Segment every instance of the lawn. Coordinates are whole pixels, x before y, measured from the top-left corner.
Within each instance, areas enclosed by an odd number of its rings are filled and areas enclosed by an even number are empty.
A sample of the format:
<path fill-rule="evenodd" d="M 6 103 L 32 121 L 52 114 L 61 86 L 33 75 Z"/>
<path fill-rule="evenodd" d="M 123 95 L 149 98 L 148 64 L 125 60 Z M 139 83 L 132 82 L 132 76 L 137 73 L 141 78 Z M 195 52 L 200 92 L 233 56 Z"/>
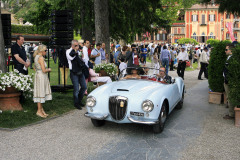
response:
<path fill-rule="evenodd" d="M 37 106 L 37 104 L 33 102 L 32 98 L 27 98 L 22 105 L 23 109 L 23 111 L 3 111 L 0 115 L 0 128 L 9 128 L 11 129 L 16 128 L 30 124 L 43 120 L 43 118 L 36 116 Z M 74 105 L 73 104 L 73 90 L 68 90 L 68 91 L 64 93 L 60 93 L 54 92 L 52 93 L 53 97 L 53 101 L 47 101 L 43 106 L 43 107 L 48 115 L 49 114 L 48 118 L 47 119 L 61 115 L 75 109 Z M 52 59 L 50 61 L 50 69 L 51 67 L 52 71 L 50 74 L 50 81 L 51 85 L 57 85 L 58 83 L 58 69 L 57 67 L 58 65 L 54 63 Z M 92 82 L 88 83 L 88 93 L 89 93 L 95 88 Z M 34 73 L 34 69 L 29 69 L 29 74 Z M 68 78 L 68 83 L 66 84 L 72 84 L 70 78 Z M 87 101 L 86 100 L 86 96 L 84 96 L 83 102 Z M 11 72 L 12 68 L 10 65 L 10 70 Z"/>

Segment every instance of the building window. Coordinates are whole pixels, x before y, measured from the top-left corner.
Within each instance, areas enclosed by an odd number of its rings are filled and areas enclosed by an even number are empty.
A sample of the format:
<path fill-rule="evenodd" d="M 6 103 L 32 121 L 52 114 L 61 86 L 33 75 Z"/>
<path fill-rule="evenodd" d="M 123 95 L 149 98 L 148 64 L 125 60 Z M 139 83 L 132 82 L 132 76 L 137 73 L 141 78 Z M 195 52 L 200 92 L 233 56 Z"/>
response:
<path fill-rule="evenodd" d="M 154 40 L 154 34 L 151 34 L 151 40 Z"/>
<path fill-rule="evenodd" d="M 194 22 L 198 21 L 198 15 L 192 15 L 192 21 L 194 21 Z"/>
<path fill-rule="evenodd" d="M 226 15 L 226 19 L 230 19 L 230 14 L 228 12 Z"/>
<path fill-rule="evenodd" d="M 210 38 L 209 36 L 210 39 L 215 39 L 215 37 L 212 31 L 210 34 Z"/>
<path fill-rule="evenodd" d="M 209 21 L 215 21 L 215 14 L 211 14 L 210 16 L 209 14 Z"/>
<path fill-rule="evenodd" d="M 156 38 L 158 39 L 156 40 L 160 40 L 160 34 L 157 34 Z"/>
<path fill-rule="evenodd" d="M 237 33 L 234 33 L 234 37 L 236 41 L 237 39 Z"/>
<path fill-rule="evenodd" d="M 197 37 L 195 32 L 194 31 L 192 38 L 196 40 L 197 40 Z"/>
<path fill-rule="evenodd" d="M 238 22 L 235 22 L 233 28 L 238 28 Z"/>
<path fill-rule="evenodd" d="M 230 39 L 230 37 L 229 33 L 226 33 L 226 39 Z"/>
<path fill-rule="evenodd" d="M 167 40 L 166 39 L 165 34 L 163 34 L 163 41 Z"/>
<path fill-rule="evenodd" d="M 174 34 L 177 34 L 177 28 L 174 28 Z"/>
<path fill-rule="evenodd" d="M 185 34 L 185 31 L 183 26 L 181 29 L 181 34 Z"/>
<path fill-rule="evenodd" d="M 205 21 L 205 15 L 202 15 L 202 24 L 206 24 Z"/>

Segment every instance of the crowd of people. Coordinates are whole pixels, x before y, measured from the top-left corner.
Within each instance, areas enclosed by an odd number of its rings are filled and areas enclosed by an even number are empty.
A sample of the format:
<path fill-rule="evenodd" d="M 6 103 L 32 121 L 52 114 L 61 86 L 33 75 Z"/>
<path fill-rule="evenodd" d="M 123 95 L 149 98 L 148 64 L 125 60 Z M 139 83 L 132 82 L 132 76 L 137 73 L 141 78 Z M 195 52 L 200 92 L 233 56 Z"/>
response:
<path fill-rule="evenodd" d="M 130 73 L 123 79 L 132 78 L 141 78 L 138 74 L 139 70 L 135 67 L 142 67 L 141 70 L 142 74 L 147 74 L 148 70 L 143 67 L 149 67 L 154 68 L 154 73 L 160 81 L 162 80 L 169 83 L 171 77 L 168 75 L 169 71 L 174 71 L 174 66 L 176 67 L 178 76 L 184 78 L 184 72 L 187 65 L 191 67 L 196 60 L 198 64 L 198 69 L 200 69 L 198 79 L 201 80 L 202 73 L 204 73 L 205 78 L 208 78 L 207 71 L 207 67 L 210 56 L 210 46 L 195 46 L 191 44 L 175 44 L 173 45 L 165 43 L 161 44 L 157 44 L 151 43 L 147 45 L 137 45 L 135 44 L 122 46 L 118 44 L 111 44 L 110 54 L 106 52 L 105 43 L 98 43 L 94 46 L 89 40 L 80 41 L 72 40 L 71 47 L 67 50 L 58 50 L 62 53 L 59 56 L 60 65 L 59 65 L 62 77 L 62 82 L 66 83 L 68 74 L 68 70 L 70 70 L 70 78 L 72 82 L 74 90 L 73 93 L 74 101 L 74 105 L 76 108 L 81 110 L 84 105 L 82 101 L 84 94 L 87 95 L 87 84 L 89 81 L 94 82 L 101 82 L 108 83 L 112 82 L 111 78 L 107 76 L 103 77 L 98 73 L 93 70 L 93 66 L 108 63 L 113 63 L 119 68 L 119 75 L 121 72 Z M 28 49 L 29 59 L 23 46 L 24 40 L 24 36 L 17 36 L 16 42 L 11 49 L 14 68 L 24 75 L 28 74 L 28 68 L 34 68 L 36 73 L 34 83 L 34 92 L 33 99 L 36 104 L 37 102 L 38 109 L 36 114 L 41 117 L 45 118 L 48 116 L 44 111 L 42 104 L 47 100 L 51 100 L 52 98 L 50 85 L 47 74 L 51 69 L 47 67 L 44 57 L 46 56 L 48 50 L 46 46 L 41 44 L 37 46 L 30 45 Z M 56 61 L 56 50 L 53 50 L 52 57 Z M 147 66 L 147 58 L 148 58 L 150 62 Z"/>

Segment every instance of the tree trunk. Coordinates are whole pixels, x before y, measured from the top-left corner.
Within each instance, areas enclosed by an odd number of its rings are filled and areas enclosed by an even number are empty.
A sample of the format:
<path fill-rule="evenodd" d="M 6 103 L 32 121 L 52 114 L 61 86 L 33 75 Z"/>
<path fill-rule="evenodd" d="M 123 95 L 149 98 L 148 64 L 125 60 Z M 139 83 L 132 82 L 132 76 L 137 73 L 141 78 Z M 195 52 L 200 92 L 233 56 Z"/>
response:
<path fill-rule="evenodd" d="M 96 43 L 105 43 L 106 47 L 106 53 L 108 53 L 109 54 L 109 58 L 110 60 L 110 43 L 109 26 L 109 13 L 108 4 L 108 0 L 94 0 L 94 4 L 95 18 L 95 31 Z"/>
<path fill-rule="evenodd" d="M 3 32 L 2 25 L 1 16 L 0 18 L 0 71 L 1 69 L 3 73 L 7 72 L 6 57 L 6 53 L 4 45 L 4 41 Z M 1 0 L 0 2 L 0 14 L 1 12 Z"/>
<path fill-rule="evenodd" d="M 87 22 L 86 24 L 86 10 L 87 6 L 89 10 L 90 8 L 90 6 L 86 5 L 90 2 L 86 2 L 89 0 L 82 0 L 80 1 L 81 7 L 80 5 L 81 14 L 81 18 L 82 34 L 82 39 L 87 40 L 89 40 L 92 44 L 92 33 L 91 28 Z"/>

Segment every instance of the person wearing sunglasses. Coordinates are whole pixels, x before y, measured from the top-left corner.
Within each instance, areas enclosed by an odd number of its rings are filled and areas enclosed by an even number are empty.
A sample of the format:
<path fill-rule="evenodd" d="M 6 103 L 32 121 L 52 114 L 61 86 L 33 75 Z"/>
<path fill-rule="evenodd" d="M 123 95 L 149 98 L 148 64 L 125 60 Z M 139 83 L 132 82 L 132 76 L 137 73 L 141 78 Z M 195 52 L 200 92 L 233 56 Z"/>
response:
<path fill-rule="evenodd" d="M 225 52 L 227 56 L 228 56 L 226 61 L 225 64 L 223 72 L 224 80 L 224 87 L 227 97 L 228 104 L 229 112 L 229 113 L 222 118 L 227 119 L 234 119 L 235 116 L 234 107 L 231 102 L 229 98 L 228 97 L 229 97 L 229 93 L 228 78 L 230 75 L 228 73 L 228 62 L 232 55 L 232 50 L 234 47 L 234 45 L 232 44 L 228 44 L 226 47 Z"/>
<path fill-rule="evenodd" d="M 45 101 L 50 100 L 52 100 L 52 96 L 51 89 L 47 73 L 50 72 L 51 72 L 51 68 L 46 68 L 47 66 L 46 61 L 45 63 L 44 56 L 45 56 L 47 51 L 47 47 L 44 45 L 39 45 L 38 49 L 34 52 L 34 67 L 36 72 L 34 76 L 34 82 L 33 99 L 34 103 L 37 103 L 38 111 L 37 109 L 36 115 L 40 117 L 45 118 L 49 115 L 47 114 L 46 114 L 43 108 L 42 103 L 45 103 Z"/>
<path fill-rule="evenodd" d="M 72 43 L 71 48 L 66 51 L 66 56 L 68 61 L 70 73 L 70 78 L 72 82 L 74 90 L 73 93 L 74 101 L 74 105 L 77 109 L 81 110 L 82 108 L 80 107 L 85 105 L 82 102 L 82 101 L 84 94 L 85 90 L 86 92 L 87 87 L 83 70 L 85 66 L 85 64 L 82 58 L 81 59 L 78 52 L 79 48 L 78 41 L 76 40 L 72 40 L 71 45 Z M 79 86 L 81 86 L 80 90 L 79 91 Z M 85 58 L 85 55 L 84 56 Z"/>

